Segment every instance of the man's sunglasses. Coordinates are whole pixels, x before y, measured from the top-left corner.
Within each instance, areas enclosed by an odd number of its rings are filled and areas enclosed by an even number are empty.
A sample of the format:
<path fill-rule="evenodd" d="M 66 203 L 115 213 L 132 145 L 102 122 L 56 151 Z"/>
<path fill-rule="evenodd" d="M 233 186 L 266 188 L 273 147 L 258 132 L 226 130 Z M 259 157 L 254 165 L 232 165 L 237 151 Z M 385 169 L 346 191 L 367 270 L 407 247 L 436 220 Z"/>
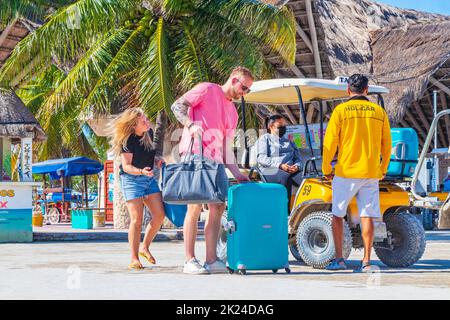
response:
<path fill-rule="evenodd" d="M 237 77 L 236 79 L 241 85 L 242 90 L 247 93 L 248 93 L 252 90 L 250 88 L 244 85 L 243 84 Z"/>

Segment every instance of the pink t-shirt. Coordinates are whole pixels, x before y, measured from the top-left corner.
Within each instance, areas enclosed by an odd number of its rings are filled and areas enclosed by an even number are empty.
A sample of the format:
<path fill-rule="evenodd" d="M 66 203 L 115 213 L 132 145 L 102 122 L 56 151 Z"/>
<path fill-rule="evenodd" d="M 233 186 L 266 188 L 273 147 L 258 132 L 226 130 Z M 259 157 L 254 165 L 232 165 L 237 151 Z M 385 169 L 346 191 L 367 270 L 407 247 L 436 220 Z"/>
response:
<path fill-rule="evenodd" d="M 197 124 L 202 126 L 204 132 L 202 137 L 204 156 L 220 163 L 224 163 L 223 151 L 225 140 L 227 145 L 232 143 L 235 135 L 235 131 L 238 121 L 238 114 L 233 102 L 227 99 L 219 85 L 212 83 L 200 83 L 182 96 L 192 105 L 188 111 L 189 118 Z M 179 148 L 181 154 L 189 151 L 189 147 L 191 140 L 191 136 L 188 129 L 185 126 Z M 199 154 L 199 142 L 197 138 L 194 141 L 193 154 Z"/>

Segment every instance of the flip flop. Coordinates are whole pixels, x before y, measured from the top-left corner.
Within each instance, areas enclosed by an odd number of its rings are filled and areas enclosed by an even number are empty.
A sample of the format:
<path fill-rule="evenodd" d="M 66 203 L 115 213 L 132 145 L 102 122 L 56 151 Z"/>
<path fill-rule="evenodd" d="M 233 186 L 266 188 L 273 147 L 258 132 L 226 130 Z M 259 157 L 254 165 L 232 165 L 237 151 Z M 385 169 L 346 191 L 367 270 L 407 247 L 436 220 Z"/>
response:
<path fill-rule="evenodd" d="M 139 270 L 144 269 L 144 268 L 140 262 L 136 261 L 135 261 L 131 263 L 130 263 L 128 267 L 128 269 Z"/>
<path fill-rule="evenodd" d="M 139 252 L 139 256 L 143 257 L 145 260 L 151 264 L 156 264 L 156 260 L 155 259 L 151 254 L 152 253 L 147 254 L 143 252 Z"/>
<path fill-rule="evenodd" d="M 345 260 L 342 258 L 338 258 L 340 259 L 335 259 L 331 260 L 330 264 L 327 266 L 326 267 L 327 270 L 335 271 L 340 270 L 346 270 L 347 268 L 346 263 L 345 265 Z"/>
<path fill-rule="evenodd" d="M 373 272 L 373 268 L 372 270 L 370 263 L 361 263 L 361 266 L 359 271 L 363 273 L 369 273 Z"/>

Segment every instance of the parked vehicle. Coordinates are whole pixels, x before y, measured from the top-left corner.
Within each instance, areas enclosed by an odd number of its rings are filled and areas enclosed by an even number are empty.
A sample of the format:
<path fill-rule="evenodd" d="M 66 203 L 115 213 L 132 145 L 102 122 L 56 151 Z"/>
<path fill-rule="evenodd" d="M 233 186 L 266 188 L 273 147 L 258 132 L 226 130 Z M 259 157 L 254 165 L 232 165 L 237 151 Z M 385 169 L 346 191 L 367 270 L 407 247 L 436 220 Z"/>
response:
<path fill-rule="evenodd" d="M 323 146 L 323 134 L 320 135 L 320 150 L 313 150 L 309 127 L 306 119 L 305 102 L 347 99 L 347 90 L 346 77 L 333 80 L 311 79 L 278 79 L 258 81 L 253 84 L 252 91 L 241 100 L 242 114 L 245 115 L 246 104 L 264 105 L 298 105 L 303 120 L 308 148 L 302 152 L 304 156 L 303 181 L 291 202 L 288 235 L 289 249 L 295 258 L 315 268 L 324 268 L 335 255 L 331 224 L 332 215 L 331 211 L 332 193 L 331 182 L 326 180 L 321 173 L 321 157 Z M 412 205 L 409 193 L 396 184 L 403 181 L 405 173 L 379 181 L 382 220 L 375 222 L 375 231 L 374 250 L 381 261 L 391 267 L 407 267 L 418 261 L 422 256 L 426 246 L 424 229 L 419 221 L 411 213 Z M 344 229 L 344 258 L 348 258 L 353 248 L 362 248 L 363 244 L 356 200 L 354 198 L 348 208 Z M 244 167 L 248 169 L 251 177 L 261 180 L 256 168 L 248 160 L 257 158 L 247 153 L 252 149 L 246 142 L 246 150 Z M 386 88 L 379 86 L 369 86 L 369 95 L 377 95 L 379 103 L 383 106 L 382 94 L 389 93 Z M 224 246 L 225 236 L 219 237 L 218 256 L 225 259 Z M 322 106 L 320 103 L 320 132 L 323 133 L 323 117 Z M 242 122 L 246 132 L 245 118 Z M 410 167 L 407 172 L 411 172 Z"/>

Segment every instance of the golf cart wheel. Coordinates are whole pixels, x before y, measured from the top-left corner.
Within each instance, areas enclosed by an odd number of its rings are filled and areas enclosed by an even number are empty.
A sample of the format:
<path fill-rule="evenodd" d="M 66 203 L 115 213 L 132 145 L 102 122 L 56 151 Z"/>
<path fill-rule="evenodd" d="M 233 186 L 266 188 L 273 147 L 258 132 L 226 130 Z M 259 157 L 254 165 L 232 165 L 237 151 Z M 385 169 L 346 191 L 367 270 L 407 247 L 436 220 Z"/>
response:
<path fill-rule="evenodd" d="M 401 212 L 393 213 L 384 216 L 384 220 L 388 233 L 390 233 L 392 238 L 392 248 L 375 247 L 375 251 L 379 259 L 385 264 L 390 267 L 407 267 L 412 265 L 421 258 L 425 250 L 426 245 L 424 228 L 420 222 L 411 214 L 405 211 Z"/>
<path fill-rule="evenodd" d="M 50 208 L 47 213 L 48 221 L 51 224 L 58 224 L 60 221 L 61 217 L 58 209 L 54 207 L 52 208 Z"/>
<path fill-rule="evenodd" d="M 298 251 L 301 257 L 306 264 L 315 268 L 325 268 L 334 257 L 335 259 L 335 248 L 333 240 L 332 227 L 332 212 L 320 211 L 309 214 L 300 224 L 297 231 L 296 242 Z M 350 229 L 346 221 L 344 221 L 343 254 L 344 259 L 348 258 L 351 252 L 352 246 L 352 237 Z"/>
<path fill-rule="evenodd" d="M 226 263 L 227 259 L 227 233 L 224 229 L 225 224 L 226 226 L 227 220 L 227 216 L 226 211 L 222 216 L 221 221 L 221 225 L 219 233 L 218 242 L 217 240 L 216 254 L 219 259 L 225 263 Z"/>
<path fill-rule="evenodd" d="M 298 253 L 297 245 L 295 244 L 290 244 L 289 247 L 289 249 L 293 257 L 298 261 L 303 262 L 303 260 L 299 252 Z"/>

